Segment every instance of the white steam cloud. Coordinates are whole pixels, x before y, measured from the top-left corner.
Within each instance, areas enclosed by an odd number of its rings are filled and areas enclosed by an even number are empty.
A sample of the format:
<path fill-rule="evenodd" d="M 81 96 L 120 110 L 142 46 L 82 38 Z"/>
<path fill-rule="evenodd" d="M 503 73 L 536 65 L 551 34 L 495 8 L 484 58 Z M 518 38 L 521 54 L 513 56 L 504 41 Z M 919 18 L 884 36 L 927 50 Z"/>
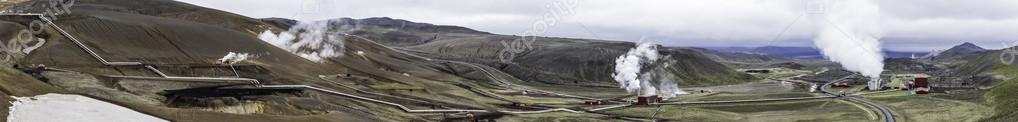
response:
<path fill-rule="evenodd" d="M 657 68 L 652 66 L 659 60 L 661 56 L 658 52 L 656 44 L 650 43 L 640 43 L 637 47 L 630 50 L 630 51 L 616 59 L 615 72 L 612 77 L 620 84 L 620 87 L 625 89 L 630 92 L 640 93 L 641 96 L 646 96 L 659 95 L 660 97 L 667 98 L 673 97 L 678 94 L 687 94 L 679 89 L 676 83 L 671 80 L 671 75 L 668 73 L 659 72 Z M 655 87 L 655 81 L 659 83 Z M 645 66 L 650 66 L 652 67 L 643 67 Z"/>
<path fill-rule="evenodd" d="M 308 60 L 319 62 L 326 58 L 333 58 L 343 56 L 344 48 L 343 36 L 330 32 L 329 21 L 322 21 L 306 22 L 302 21 L 292 27 L 287 31 L 281 32 L 277 34 L 267 30 L 259 35 L 259 38 L 277 47 L 281 48 Z"/>
<path fill-rule="evenodd" d="M 656 91 L 653 91 L 654 86 L 650 86 L 651 91 L 644 91 L 644 93 L 649 93 L 658 92 L 654 95 L 660 95 L 658 96 L 666 99 L 677 96 L 677 95 L 690 94 L 678 88 L 677 81 L 673 80 L 673 78 L 677 78 L 673 74 L 666 71 L 665 69 L 670 67 L 669 63 L 662 63 L 663 66 L 658 67 L 654 67 L 643 76 L 647 76 L 641 80 L 645 82 L 650 82 L 655 81 L 659 82 Z"/>
<path fill-rule="evenodd" d="M 881 17 L 879 7 L 874 1 L 866 0 L 848 0 L 844 1 L 832 1 L 837 3 L 832 3 L 826 4 L 826 10 L 813 14 L 813 22 L 818 25 L 818 35 L 814 38 L 815 44 L 820 50 L 829 60 L 840 63 L 846 70 L 857 72 L 874 80 L 871 81 L 877 81 L 883 69 L 883 56 L 881 52 L 880 39 L 884 33 L 879 22 Z"/>
<path fill-rule="evenodd" d="M 243 61 L 253 57 L 254 56 L 248 53 L 241 53 L 229 52 L 228 54 L 218 60 L 223 63 L 231 64 Z"/>
<path fill-rule="evenodd" d="M 628 92 L 637 92 L 642 87 L 648 83 L 644 83 L 639 79 L 639 75 L 641 71 L 641 65 L 648 63 L 651 63 L 657 60 L 659 55 L 658 56 L 657 50 L 652 44 L 646 43 L 642 43 L 635 48 L 630 50 L 630 51 L 616 59 L 615 72 L 613 75 L 614 79 L 619 83 L 621 88 L 625 88 Z"/>

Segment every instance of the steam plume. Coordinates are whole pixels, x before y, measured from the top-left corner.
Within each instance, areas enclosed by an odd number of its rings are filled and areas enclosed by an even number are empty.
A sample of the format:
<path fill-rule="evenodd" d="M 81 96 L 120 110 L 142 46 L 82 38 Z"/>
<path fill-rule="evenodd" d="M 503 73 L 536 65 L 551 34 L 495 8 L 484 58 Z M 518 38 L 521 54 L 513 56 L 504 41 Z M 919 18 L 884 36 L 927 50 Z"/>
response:
<path fill-rule="evenodd" d="M 673 62 L 658 62 L 664 66 L 656 67 L 650 71 L 653 76 L 649 79 L 643 79 L 645 80 L 654 81 L 658 81 L 659 83 L 657 91 L 659 96 L 666 99 L 669 98 L 684 94 L 690 94 L 678 88 L 678 84 L 676 83 L 677 77 L 670 73 L 665 70 L 671 66 L 667 64 L 671 63 Z M 669 59 L 667 55 L 665 59 Z"/>
<path fill-rule="evenodd" d="M 872 1 L 868 0 L 847 0 L 837 4 L 831 4 L 830 9 L 820 14 L 813 15 L 813 22 L 818 25 L 819 32 L 814 39 L 816 45 L 829 60 L 840 63 L 846 70 L 857 72 L 876 81 L 878 80 L 884 66 L 879 39 L 883 36 L 883 31 L 880 27 L 879 21 L 880 17 L 879 6 Z"/>
<path fill-rule="evenodd" d="M 660 67 L 656 67 L 661 56 L 658 52 L 656 44 L 648 43 L 640 43 L 637 47 L 630 50 L 630 51 L 616 59 L 615 72 L 612 77 L 619 83 L 621 88 L 623 88 L 632 93 L 639 93 L 643 96 L 660 95 L 661 97 L 668 98 L 673 97 L 677 94 L 687 94 L 681 91 L 671 78 L 673 77 L 668 73 L 664 73 Z M 667 66 L 667 63 L 663 63 Z"/>
<path fill-rule="evenodd" d="M 281 32 L 277 34 L 267 30 L 259 35 L 259 38 L 277 47 L 284 49 L 301 57 L 312 61 L 319 62 L 326 58 L 343 57 L 344 47 L 343 36 L 338 35 L 335 33 L 331 33 L 329 27 L 329 21 L 321 21 L 307 22 L 301 21 L 300 23 L 292 27 L 287 31 Z"/>
<path fill-rule="evenodd" d="M 249 58 L 254 57 L 250 54 L 246 53 L 241 53 L 229 52 L 228 54 L 218 60 L 224 63 L 234 64 L 232 63 L 234 63 L 243 61 L 248 59 Z"/>
<path fill-rule="evenodd" d="M 620 86 L 630 92 L 637 92 L 644 84 L 640 81 L 639 76 L 641 68 L 641 65 L 651 62 L 656 61 L 658 54 L 656 49 L 651 44 L 647 43 L 642 43 L 617 59 L 616 58 L 615 73 L 613 76 L 616 81 L 619 82 Z"/>

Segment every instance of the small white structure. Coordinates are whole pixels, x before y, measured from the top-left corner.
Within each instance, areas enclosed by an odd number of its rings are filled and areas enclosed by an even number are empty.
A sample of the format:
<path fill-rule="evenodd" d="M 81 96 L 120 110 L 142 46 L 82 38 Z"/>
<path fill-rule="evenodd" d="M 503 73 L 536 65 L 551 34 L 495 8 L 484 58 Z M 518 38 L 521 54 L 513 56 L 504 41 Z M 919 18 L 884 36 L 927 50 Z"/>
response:
<path fill-rule="evenodd" d="M 881 90 L 883 88 L 883 84 L 881 79 L 875 79 L 868 82 L 868 89 L 871 90 Z"/>
<path fill-rule="evenodd" d="M 811 86 L 809 90 L 809 92 L 817 92 L 818 90 L 819 88 L 820 90 L 820 86 L 821 85 L 817 84 L 813 83 L 815 84 L 811 84 Z"/>

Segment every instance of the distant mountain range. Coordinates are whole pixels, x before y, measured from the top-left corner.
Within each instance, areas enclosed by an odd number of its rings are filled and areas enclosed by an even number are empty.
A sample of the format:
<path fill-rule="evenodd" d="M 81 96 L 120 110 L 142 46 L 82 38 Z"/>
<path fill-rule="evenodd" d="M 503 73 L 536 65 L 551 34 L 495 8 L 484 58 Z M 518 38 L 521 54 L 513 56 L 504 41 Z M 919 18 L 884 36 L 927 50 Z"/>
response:
<path fill-rule="evenodd" d="M 413 22 L 411 21 L 386 17 L 375 17 L 360 19 L 356 19 L 344 17 L 342 18 L 338 18 L 326 20 L 324 21 L 328 21 L 330 26 L 335 27 L 340 27 L 353 28 L 360 27 L 360 25 L 368 25 L 394 29 L 408 30 L 437 33 L 459 33 L 482 34 L 492 34 L 490 33 L 476 30 L 464 27 L 445 25 L 437 25 L 426 23 Z M 263 18 L 262 21 L 263 21 L 281 28 L 288 28 L 299 23 L 298 21 L 284 18 Z"/>
<path fill-rule="evenodd" d="M 818 49 L 811 47 L 793 47 L 771 46 L 766 46 L 762 47 L 703 47 L 703 48 L 720 51 L 733 52 L 743 52 L 762 53 L 772 55 L 779 56 L 791 59 L 823 59 L 824 57 Z M 882 52 L 886 58 L 909 58 L 913 56 L 919 57 L 927 55 L 930 52 L 914 52 L 892 51 L 886 50 Z"/>

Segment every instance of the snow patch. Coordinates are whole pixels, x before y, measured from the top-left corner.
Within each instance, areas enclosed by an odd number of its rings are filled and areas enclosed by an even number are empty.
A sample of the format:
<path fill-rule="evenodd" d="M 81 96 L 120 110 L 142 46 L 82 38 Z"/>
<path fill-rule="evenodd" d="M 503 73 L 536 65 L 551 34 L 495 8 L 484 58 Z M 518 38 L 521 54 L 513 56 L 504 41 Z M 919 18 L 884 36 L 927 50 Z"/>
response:
<path fill-rule="evenodd" d="M 47 94 L 30 97 L 16 97 L 12 96 L 15 100 L 9 108 L 8 122 L 168 122 L 168 121 L 138 112 L 134 111 L 130 109 L 113 104 L 90 98 L 78 95 L 54 94 Z"/>

